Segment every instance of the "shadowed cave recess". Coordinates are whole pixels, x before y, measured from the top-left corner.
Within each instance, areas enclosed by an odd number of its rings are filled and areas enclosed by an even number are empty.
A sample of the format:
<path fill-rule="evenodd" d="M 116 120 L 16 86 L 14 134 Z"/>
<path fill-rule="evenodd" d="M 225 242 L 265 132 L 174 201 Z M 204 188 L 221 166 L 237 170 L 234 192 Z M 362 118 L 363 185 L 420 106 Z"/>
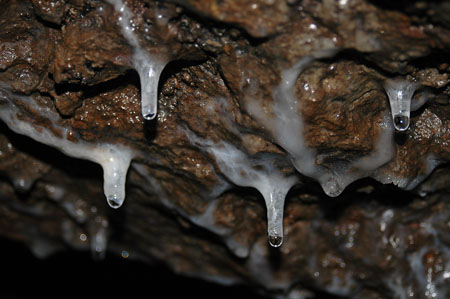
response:
<path fill-rule="evenodd" d="M 1 263 L 9 276 L 0 298 L 28 298 L 32 295 L 58 296 L 48 283 L 76 290 L 67 296 L 86 296 L 83 289 L 99 288 L 90 295 L 121 297 L 150 288 L 155 294 L 163 290 L 167 296 L 191 295 L 200 298 L 261 298 L 292 299 L 315 298 L 450 298 L 450 83 L 450 1 L 303 0 L 0 0 L 0 227 Z M 8 286 L 18 280 L 37 287 L 31 291 Z M 42 268 L 56 274 L 41 277 Z"/>

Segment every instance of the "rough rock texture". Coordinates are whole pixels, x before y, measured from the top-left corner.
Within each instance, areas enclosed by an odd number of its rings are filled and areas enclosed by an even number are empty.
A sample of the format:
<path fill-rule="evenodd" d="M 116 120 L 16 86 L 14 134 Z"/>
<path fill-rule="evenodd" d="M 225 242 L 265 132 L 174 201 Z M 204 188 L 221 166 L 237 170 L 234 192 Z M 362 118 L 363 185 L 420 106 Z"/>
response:
<path fill-rule="evenodd" d="M 121 12 L 114 9 L 113 1 L 75 0 L 0 0 L 0 115 L 2 119 L 0 141 L 0 235 L 26 243 L 39 258 L 66 249 L 89 250 L 100 259 L 107 250 L 123 257 L 144 261 L 161 260 L 178 273 L 226 284 L 246 283 L 275 298 L 311 298 L 320 293 L 352 298 L 450 298 L 450 196 L 448 164 L 450 157 L 450 5 L 449 1 L 289 0 L 175 0 L 169 1 L 123 0 L 132 14 L 131 28 L 142 48 L 156 59 L 169 61 L 159 80 L 158 118 L 145 122 L 141 115 L 141 85 L 133 63 L 133 48 L 125 38 L 120 24 Z M 134 154 L 127 176 L 125 204 L 113 211 L 105 201 L 101 168 L 89 156 L 101 145 L 120 145 Z M 411 124 L 405 133 L 394 133 L 384 81 L 400 78 L 419 85 L 412 102 L 425 98 L 428 102 L 411 114 Z M 284 242 L 280 248 L 271 248 L 267 241 L 267 219 L 263 188 L 277 188 L 295 177 L 284 206 Z M 280 100 L 288 100 L 288 110 L 281 110 Z M 73 148 L 85 148 L 83 154 L 73 154 Z M 313 165 L 313 171 L 307 171 L 304 163 Z"/>

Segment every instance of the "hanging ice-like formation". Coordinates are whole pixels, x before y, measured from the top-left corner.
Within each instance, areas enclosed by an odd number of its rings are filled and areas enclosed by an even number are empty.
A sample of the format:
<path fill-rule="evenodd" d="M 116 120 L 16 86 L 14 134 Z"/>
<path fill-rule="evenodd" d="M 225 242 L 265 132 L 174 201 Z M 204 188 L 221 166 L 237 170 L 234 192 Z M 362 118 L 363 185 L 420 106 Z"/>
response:
<path fill-rule="evenodd" d="M 335 163 L 330 169 L 316 164 L 316 151 L 307 146 L 303 133 L 304 125 L 300 110 L 300 105 L 294 92 L 295 82 L 302 71 L 316 59 L 330 57 L 336 54 L 336 50 L 323 50 L 301 59 L 291 68 L 284 71 L 280 83 L 274 90 L 272 95 L 273 101 L 273 116 L 264 111 L 259 102 L 252 98 L 247 98 L 247 111 L 270 131 L 276 142 L 288 152 L 296 169 L 304 175 L 314 178 L 319 181 L 325 193 L 329 196 L 338 196 L 351 183 L 358 179 L 371 175 L 374 170 L 385 164 L 394 157 L 393 132 L 390 126 L 390 119 L 386 116 L 379 125 L 380 133 L 374 151 L 369 155 L 350 162 L 343 162 Z"/>
<path fill-rule="evenodd" d="M 208 151 L 213 154 L 220 169 L 234 184 L 241 186 L 246 186 L 255 188 L 263 195 L 267 209 L 268 231 L 269 243 L 274 247 L 280 247 L 283 241 L 283 219 L 285 198 L 288 192 L 298 179 L 294 176 L 286 177 L 273 165 L 276 161 L 276 157 L 270 155 L 257 157 L 259 158 L 250 159 L 241 151 L 232 145 L 222 142 L 216 146 L 209 146 Z"/>
<path fill-rule="evenodd" d="M 116 145 L 104 144 L 95 148 L 93 155 L 85 158 L 101 165 L 103 169 L 104 181 L 104 191 L 108 204 L 113 208 L 119 208 L 123 203 L 126 195 L 125 188 L 127 172 L 133 156 L 132 152 L 128 149 L 122 146 Z"/>
<path fill-rule="evenodd" d="M 69 129 L 56 123 L 57 115 L 50 108 L 38 106 L 31 97 L 21 96 L 11 94 L 6 87 L 0 86 L 0 118 L 10 129 L 16 133 L 30 137 L 36 141 L 55 148 L 67 155 L 76 158 L 88 160 L 97 163 L 101 165 L 103 169 L 104 183 L 104 191 L 108 204 L 113 208 L 118 208 L 123 204 L 125 197 L 125 185 L 127 172 L 134 154 L 130 149 L 118 144 L 110 144 L 106 143 L 94 144 L 81 141 L 75 142 L 67 140 Z M 23 104 L 39 113 L 39 116 L 47 119 L 51 122 L 54 129 L 61 131 L 63 137 L 58 137 L 47 128 L 34 125 L 17 117 L 20 110 L 16 104 L 19 103 Z"/>
<path fill-rule="evenodd" d="M 185 132 L 191 143 L 200 147 L 213 155 L 218 166 L 223 174 L 236 185 L 255 188 L 263 195 L 267 209 L 268 227 L 268 236 L 270 245 L 274 247 L 278 247 L 282 245 L 283 239 L 283 218 L 285 197 L 290 189 L 296 183 L 297 179 L 294 175 L 288 176 L 284 175 L 275 165 L 281 158 L 274 154 L 263 154 L 256 157 L 249 157 L 243 152 L 236 147 L 228 143 L 222 141 L 217 143 L 197 137 L 190 131 L 186 128 Z"/>
<path fill-rule="evenodd" d="M 415 91 L 419 86 L 419 84 L 411 82 L 401 79 L 390 79 L 385 81 L 384 86 L 389 99 L 391 110 L 392 117 L 394 126 L 397 131 L 405 131 L 408 129 L 410 121 L 411 101 Z"/>
<path fill-rule="evenodd" d="M 141 109 L 143 118 L 147 120 L 151 120 L 155 118 L 157 114 L 158 90 L 159 79 L 162 71 L 167 63 L 167 62 L 158 60 L 156 57 L 152 57 L 149 53 L 142 48 L 138 39 L 138 38 L 135 34 L 136 27 L 132 24 L 132 13 L 124 3 L 120 0 L 106 0 L 113 5 L 116 11 L 120 13 L 118 20 L 123 34 L 129 44 L 133 49 L 132 63 L 140 78 L 141 92 Z"/>

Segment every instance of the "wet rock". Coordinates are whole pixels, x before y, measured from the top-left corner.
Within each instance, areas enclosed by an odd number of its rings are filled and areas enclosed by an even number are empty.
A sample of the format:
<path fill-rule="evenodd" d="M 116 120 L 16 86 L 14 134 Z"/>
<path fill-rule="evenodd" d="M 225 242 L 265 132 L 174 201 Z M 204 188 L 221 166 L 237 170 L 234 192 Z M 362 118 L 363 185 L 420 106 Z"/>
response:
<path fill-rule="evenodd" d="M 53 23 L 57 25 L 61 24 L 62 20 L 67 11 L 69 7 L 65 0 L 43 0 L 45 1 L 39 0 L 33 0 L 32 2 L 37 17 L 38 17 L 45 21 Z"/>
<path fill-rule="evenodd" d="M 285 24 L 289 22 L 290 16 L 293 11 L 290 10 L 287 2 L 283 1 L 244 1 L 230 0 L 222 1 L 218 0 L 198 1 L 185 1 L 173 0 L 173 2 L 178 3 L 190 9 L 203 16 L 214 19 L 220 22 L 236 25 L 244 29 L 255 38 L 263 38 L 280 32 Z"/>
<path fill-rule="evenodd" d="M 247 284 L 275 298 L 308 298 L 325 294 L 351 298 L 448 298 L 450 273 L 448 181 L 449 141 L 449 70 L 450 37 L 446 1 L 389 3 L 385 1 L 231 1 L 34 1 L 12 0 L 3 2 L 0 20 L 0 177 L 0 235 L 25 242 L 39 258 L 65 249 L 90 250 L 96 259 L 110 253 L 144 261 L 159 260 L 178 273 L 224 284 Z M 395 131 L 389 101 L 403 99 L 402 87 L 413 84 L 408 128 Z M 148 92 L 156 96 L 158 107 L 154 120 L 141 112 Z M 144 68 L 152 61 L 158 64 L 160 69 Z"/>

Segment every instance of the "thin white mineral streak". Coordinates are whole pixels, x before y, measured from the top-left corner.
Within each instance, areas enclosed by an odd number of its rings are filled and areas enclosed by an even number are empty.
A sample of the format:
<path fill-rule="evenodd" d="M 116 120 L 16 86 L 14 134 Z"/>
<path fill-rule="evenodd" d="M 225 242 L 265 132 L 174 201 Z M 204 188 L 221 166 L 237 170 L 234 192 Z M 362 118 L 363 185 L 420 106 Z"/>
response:
<path fill-rule="evenodd" d="M 233 145 L 222 141 L 218 143 L 203 139 L 197 136 L 186 128 L 185 132 L 191 143 L 200 147 L 213 155 L 217 164 L 221 171 L 230 181 L 239 186 L 252 187 L 256 189 L 263 195 L 267 209 L 269 244 L 274 247 L 278 247 L 282 245 L 283 239 L 283 217 L 285 197 L 292 186 L 296 183 L 297 179 L 295 176 L 286 176 L 278 169 L 273 165 L 275 160 L 274 156 L 268 156 L 264 158 L 253 159 L 248 157 L 246 154 Z"/>
<path fill-rule="evenodd" d="M 304 128 L 303 118 L 299 112 L 300 105 L 294 91 L 295 82 L 302 71 L 316 59 L 334 56 L 336 50 L 325 50 L 300 59 L 293 67 L 283 72 L 281 82 L 274 90 L 272 96 L 274 101 L 273 106 L 273 116 L 267 115 L 257 101 L 249 99 L 246 109 L 253 117 L 269 129 L 278 144 L 288 152 L 295 167 L 302 174 L 317 179 L 326 194 L 333 197 L 340 195 L 347 186 L 357 179 L 371 175 L 373 171 L 388 162 L 394 157 L 393 132 L 390 125 L 390 119 L 386 116 L 379 125 L 380 131 L 378 140 L 374 152 L 353 162 L 335 164 L 331 169 L 316 165 L 316 151 L 308 147 L 303 134 Z"/>
<path fill-rule="evenodd" d="M 389 99 L 394 126 L 397 131 L 405 131 L 408 129 L 410 121 L 411 101 L 415 91 L 419 86 L 419 84 L 411 82 L 401 79 L 391 79 L 385 81 L 384 86 Z"/>
<path fill-rule="evenodd" d="M 126 5 L 120 0 L 106 0 L 113 5 L 116 11 L 120 13 L 118 20 L 121 28 L 122 33 L 133 50 L 132 62 L 133 66 L 138 73 L 140 78 L 141 90 L 141 107 L 143 119 L 150 120 L 155 118 L 157 114 L 158 92 L 159 76 L 167 63 L 165 61 L 161 61 L 151 55 L 141 47 L 139 40 L 135 33 L 136 27 L 132 20 L 133 14 Z"/>
<path fill-rule="evenodd" d="M 118 144 L 110 144 L 106 143 L 94 144 L 81 141 L 73 142 L 67 139 L 69 129 L 61 126 L 56 123 L 57 115 L 51 109 L 37 105 L 31 97 L 14 95 L 7 90 L 4 85 L 0 85 L 0 118 L 10 129 L 16 133 L 30 137 L 36 141 L 55 148 L 67 155 L 71 157 L 88 160 L 99 164 L 103 167 L 104 183 L 104 191 L 108 204 L 113 208 L 118 208 L 123 204 L 125 197 L 125 185 L 127 172 L 134 154 L 130 149 Z M 51 131 L 44 127 L 38 127 L 18 118 L 17 115 L 20 111 L 16 104 L 22 103 L 38 112 L 41 116 L 50 120 L 54 128 L 60 129 L 63 134 L 62 138 L 55 136 Z"/>

